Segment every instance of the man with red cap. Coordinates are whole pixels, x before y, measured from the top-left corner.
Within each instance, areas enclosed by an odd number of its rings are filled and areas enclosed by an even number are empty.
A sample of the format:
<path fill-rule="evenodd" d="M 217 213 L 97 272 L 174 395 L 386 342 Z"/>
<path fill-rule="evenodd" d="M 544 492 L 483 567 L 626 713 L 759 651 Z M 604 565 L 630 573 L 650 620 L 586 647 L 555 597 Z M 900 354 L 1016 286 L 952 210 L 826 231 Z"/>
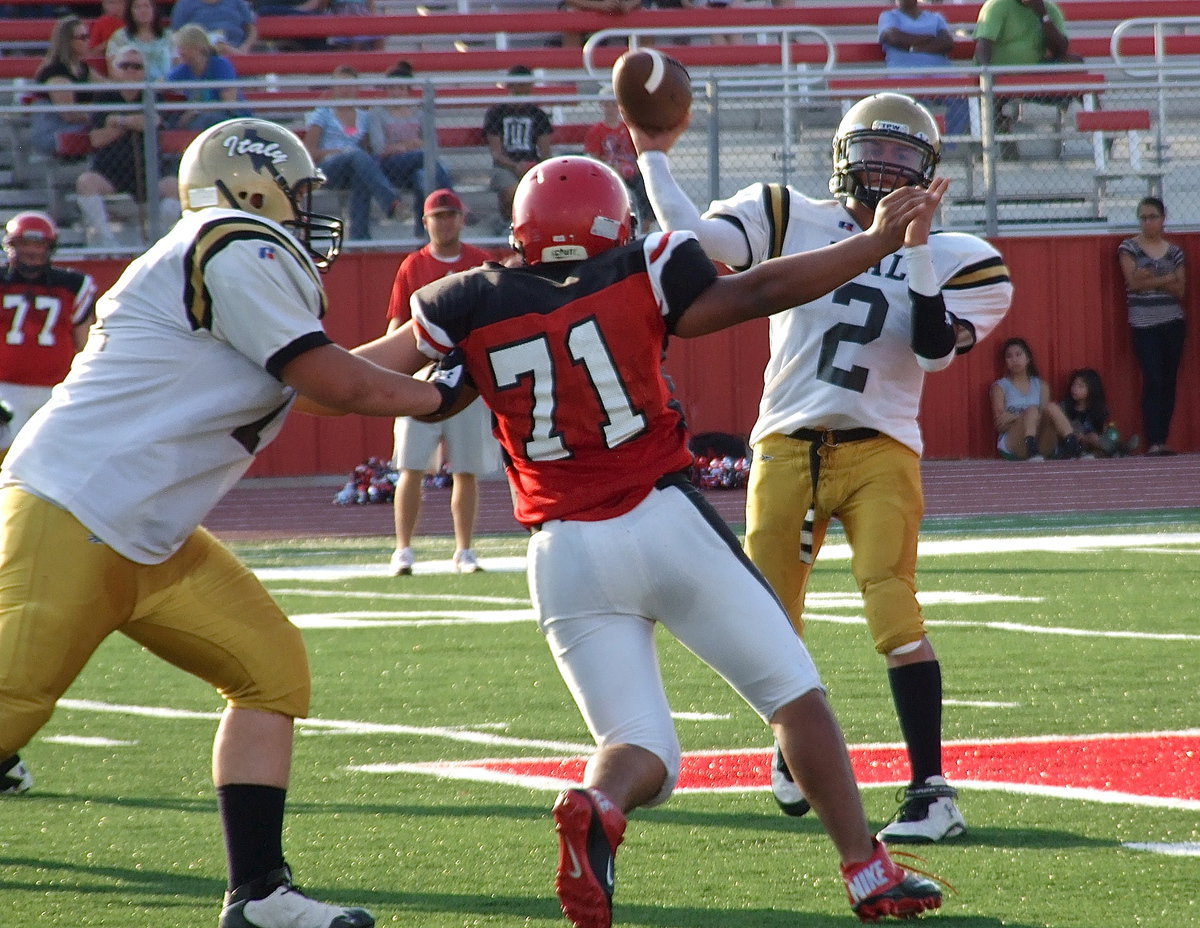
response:
<path fill-rule="evenodd" d="M 471 546 L 478 505 L 478 475 L 495 468 L 496 444 L 490 436 L 487 409 L 478 399 L 459 414 L 436 424 L 405 417 L 395 420 L 395 463 L 400 475 L 394 498 L 396 546 L 389 563 L 392 576 L 410 575 L 415 561 L 411 543 L 420 511 L 422 480 L 440 443 L 444 445 L 443 455 L 452 474 L 451 510 L 455 536 L 454 566 L 459 573 L 473 573 L 481 570 Z M 422 220 L 431 241 L 404 259 L 395 277 L 387 314 L 389 333 L 410 319 L 410 298 L 417 289 L 442 277 L 478 266 L 492 257 L 487 251 L 461 241 L 466 209 L 458 194 L 445 187 L 429 194 L 424 203 Z"/>

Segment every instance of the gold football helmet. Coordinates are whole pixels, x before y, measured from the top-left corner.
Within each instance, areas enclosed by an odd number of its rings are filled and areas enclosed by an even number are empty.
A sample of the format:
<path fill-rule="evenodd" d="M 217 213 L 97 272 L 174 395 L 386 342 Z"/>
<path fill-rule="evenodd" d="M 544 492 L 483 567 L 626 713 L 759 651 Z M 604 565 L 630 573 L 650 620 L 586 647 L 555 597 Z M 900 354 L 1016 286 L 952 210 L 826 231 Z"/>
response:
<path fill-rule="evenodd" d="M 181 206 L 186 211 L 218 206 L 229 207 L 274 220 L 286 228 L 303 245 L 320 269 L 325 270 L 339 255 L 343 234 L 343 222 L 335 217 L 311 212 L 312 193 L 326 180 L 299 138 L 291 131 L 272 122 L 256 118 L 235 118 L 220 123 L 199 134 L 183 152 L 178 176 Z"/>
<path fill-rule="evenodd" d="M 933 179 L 936 166 L 940 158 L 941 140 L 937 124 L 927 109 L 911 97 L 896 93 L 879 93 L 863 99 L 851 107 L 842 119 L 833 140 L 833 172 L 829 185 L 831 193 L 839 197 L 851 197 L 873 209 L 886 194 L 899 187 L 915 185 L 927 188 Z"/>

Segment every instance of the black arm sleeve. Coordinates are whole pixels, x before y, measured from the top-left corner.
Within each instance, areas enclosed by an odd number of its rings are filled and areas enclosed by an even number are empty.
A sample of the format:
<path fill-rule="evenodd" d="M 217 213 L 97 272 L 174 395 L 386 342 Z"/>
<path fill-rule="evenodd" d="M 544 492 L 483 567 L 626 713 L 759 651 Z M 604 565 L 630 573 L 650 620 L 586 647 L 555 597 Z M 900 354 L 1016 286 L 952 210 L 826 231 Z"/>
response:
<path fill-rule="evenodd" d="M 956 341 L 955 330 L 951 316 L 946 309 L 942 295 L 928 296 L 910 290 L 909 294 L 912 310 L 911 347 L 916 355 L 929 359 L 938 359 L 946 357 L 954 350 Z"/>

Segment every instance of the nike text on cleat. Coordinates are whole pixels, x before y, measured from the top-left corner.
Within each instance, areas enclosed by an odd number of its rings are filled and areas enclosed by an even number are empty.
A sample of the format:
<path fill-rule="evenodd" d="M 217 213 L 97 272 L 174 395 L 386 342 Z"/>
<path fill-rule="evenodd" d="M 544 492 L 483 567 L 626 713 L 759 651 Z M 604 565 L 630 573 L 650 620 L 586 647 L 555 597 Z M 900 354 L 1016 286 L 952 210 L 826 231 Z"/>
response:
<path fill-rule="evenodd" d="M 0 795 L 17 795 L 27 791 L 34 785 L 34 779 L 28 768 L 20 759 L 18 755 L 13 755 L 6 760 L 0 763 Z"/>
<path fill-rule="evenodd" d="M 389 571 L 391 576 L 411 575 L 413 566 L 415 562 L 415 558 L 411 548 L 406 547 L 404 548 L 397 548 L 393 551 L 389 563 Z"/>
<path fill-rule="evenodd" d="M 875 852 L 868 861 L 842 866 L 841 871 L 852 909 L 863 922 L 875 922 L 884 917 L 912 918 L 924 911 L 939 908 L 942 902 L 942 892 L 935 882 L 905 870 L 892 860 L 883 844 L 875 840 Z"/>
<path fill-rule="evenodd" d="M 901 804 L 891 822 L 880 831 L 878 837 L 888 843 L 933 843 L 962 834 L 966 831 L 966 823 L 955 802 L 957 791 L 940 776 L 926 778 L 925 784 L 902 790 L 898 796 Z"/>
<path fill-rule="evenodd" d="M 612 899 L 614 884 L 614 855 L 623 838 L 626 822 L 624 814 L 600 790 L 573 788 L 561 792 L 553 808 L 560 849 L 555 885 L 564 915 L 575 928 L 610 928 L 612 921 Z"/>
<path fill-rule="evenodd" d="M 795 783 L 783 757 L 777 742 L 773 751 L 771 775 L 771 786 L 774 797 L 783 812 L 791 816 L 803 816 L 812 808 L 800 789 Z"/>
<path fill-rule="evenodd" d="M 374 928 L 375 918 L 362 908 L 344 908 L 323 903 L 310 898 L 292 885 L 290 869 L 285 866 L 226 894 L 225 903 L 219 921 L 219 928 Z"/>

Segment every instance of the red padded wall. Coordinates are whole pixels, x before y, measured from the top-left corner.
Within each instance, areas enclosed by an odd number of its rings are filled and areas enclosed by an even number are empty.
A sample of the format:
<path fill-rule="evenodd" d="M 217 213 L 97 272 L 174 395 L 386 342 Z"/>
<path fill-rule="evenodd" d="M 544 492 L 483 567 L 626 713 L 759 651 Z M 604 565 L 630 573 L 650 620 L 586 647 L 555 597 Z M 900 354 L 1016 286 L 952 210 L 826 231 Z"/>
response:
<path fill-rule="evenodd" d="M 1013 308 L 1004 324 L 986 341 L 945 371 L 927 378 L 922 414 L 927 458 L 990 457 L 995 451 L 987 394 L 990 383 L 1002 373 L 997 350 L 1004 339 L 1017 334 L 1028 341 L 1056 399 L 1064 393 L 1066 377 L 1073 368 L 1092 366 L 1101 372 L 1116 419 L 1124 432 L 1141 431 L 1139 405 L 1140 377 L 1130 345 L 1121 278 L 1115 256 L 1122 234 L 997 239 L 1016 284 Z M 755 418 L 767 348 L 766 323 L 761 321 L 692 341 L 673 339 L 667 366 L 694 431 L 726 431 L 747 436 Z M 391 455 L 391 423 L 352 416 L 324 420 L 293 413 L 279 438 L 261 454 L 250 472 L 252 476 L 343 474 L 367 457 Z M 401 254 L 373 252 L 343 255 L 326 278 L 331 307 L 326 326 L 336 342 L 350 346 L 382 334 L 390 285 Z M 1192 273 L 1187 312 L 1192 323 L 1181 374 L 1170 444 L 1180 451 L 1200 451 L 1200 340 L 1195 331 L 1200 277 L 1200 233 L 1170 235 L 1185 250 Z M 113 261 L 78 261 L 72 265 L 93 273 L 102 289 L 114 282 L 123 265 Z"/>

